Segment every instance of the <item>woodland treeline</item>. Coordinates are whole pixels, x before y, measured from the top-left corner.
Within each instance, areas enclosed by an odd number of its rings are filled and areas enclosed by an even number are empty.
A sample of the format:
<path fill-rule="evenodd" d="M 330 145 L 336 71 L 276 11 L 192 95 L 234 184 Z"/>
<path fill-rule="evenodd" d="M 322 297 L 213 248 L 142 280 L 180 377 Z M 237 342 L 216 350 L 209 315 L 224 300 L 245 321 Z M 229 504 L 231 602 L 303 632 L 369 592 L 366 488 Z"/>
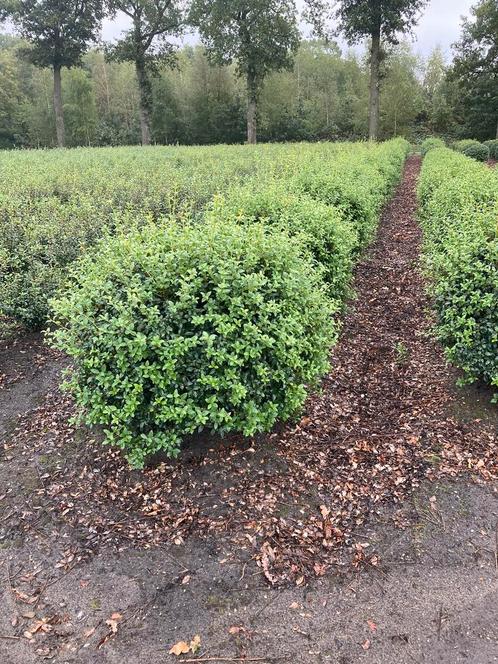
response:
<path fill-rule="evenodd" d="M 156 8 L 138 20 L 129 12 L 132 28 L 115 44 L 96 43 L 104 5 L 81 0 L 87 15 L 63 16 L 65 1 L 29 0 L 6 7 L 2 16 L 18 28 L 0 35 L 0 144 L 1 148 L 136 144 L 142 142 L 197 144 L 255 142 L 256 138 L 264 141 L 331 140 L 392 137 L 400 134 L 414 141 L 433 134 L 455 139 L 468 136 L 484 140 L 498 134 L 498 6 L 495 0 L 480 0 L 473 9 L 471 19 L 463 22 L 461 39 L 454 45 L 452 62 L 448 64 L 437 46 L 425 61 L 415 54 L 410 41 L 405 39 L 426 3 L 370 0 L 342 4 L 342 12 L 328 13 L 328 3 L 309 0 L 306 18 L 315 28 L 316 39 L 301 39 L 293 1 L 235 0 L 199 0 L 181 5 L 171 0 L 142 0 L 114 3 L 113 10 Z M 375 16 L 364 26 L 352 10 L 357 6 L 381 7 L 380 42 L 375 46 Z M 187 19 L 199 28 L 200 44 L 174 47 L 170 39 L 187 27 Z M 365 54 L 339 47 L 333 36 L 341 32 L 350 44 L 365 42 Z M 55 14 L 64 37 L 46 30 L 46 20 Z M 240 36 L 243 25 L 249 26 L 246 44 Z M 259 8 L 258 24 L 250 21 L 251 12 Z M 233 6 L 237 4 L 240 13 L 232 16 Z M 164 13 L 161 19 L 156 10 L 162 5 Z M 246 7 L 248 14 L 243 19 L 240 9 Z"/>

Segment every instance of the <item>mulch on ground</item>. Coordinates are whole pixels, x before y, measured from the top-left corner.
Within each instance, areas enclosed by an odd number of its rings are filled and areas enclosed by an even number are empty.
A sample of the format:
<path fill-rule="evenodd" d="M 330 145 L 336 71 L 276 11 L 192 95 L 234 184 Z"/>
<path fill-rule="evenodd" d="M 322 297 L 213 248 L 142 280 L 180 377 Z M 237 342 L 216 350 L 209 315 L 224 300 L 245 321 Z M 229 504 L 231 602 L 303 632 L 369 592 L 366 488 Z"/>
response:
<path fill-rule="evenodd" d="M 453 380 L 440 347 L 430 332 L 433 324 L 419 263 L 421 232 L 416 220 L 416 184 L 421 161 L 414 156 L 408 160 L 404 178 L 382 218 L 377 239 L 355 274 L 356 297 L 345 316 L 341 338 L 331 357 L 331 373 L 324 379 L 321 393 L 309 397 L 301 421 L 252 440 L 232 437 L 223 441 L 202 437 L 188 445 L 178 462 L 165 461 L 143 471 L 131 470 L 119 452 L 102 447 L 95 433 L 73 427 L 70 420 L 75 410 L 70 398 L 54 390 L 40 407 L 22 419 L 5 453 L 21 455 L 27 465 L 36 464 L 43 486 L 27 506 L 21 506 L 15 516 L 26 530 L 38 522 L 40 509 L 76 533 L 81 555 L 89 555 L 103 547 L 150 547 L 168 542 L 180 546 L 190 537 L 211 538 L 242 560 L 255 559 L 270 584 L 304 584 L 310 577 L 324 575 L 330 566 L 352 561 L 354 565 L 378 563 L 375 551 L 371 551 L 361 529 L 383 505 L 399 503 L 424 480 L 470 473 L 477 482 L 498 478 L 498 433 L 478 420 L 462 422 L 449 415 Z"/>

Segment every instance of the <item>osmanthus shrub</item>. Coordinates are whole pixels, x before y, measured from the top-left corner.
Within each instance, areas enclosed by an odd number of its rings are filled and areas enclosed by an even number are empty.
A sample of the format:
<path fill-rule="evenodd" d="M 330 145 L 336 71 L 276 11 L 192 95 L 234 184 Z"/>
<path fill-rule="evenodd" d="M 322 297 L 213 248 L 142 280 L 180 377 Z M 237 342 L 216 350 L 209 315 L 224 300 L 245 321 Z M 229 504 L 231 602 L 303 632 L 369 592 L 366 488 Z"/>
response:
<path fill-rule="evenodd" d="M 288 191 L 282 183 L 257 181 L 248 186 L 233 189 L 222 196 L 215 196 L 207 216 L 220 220 L 242 224 L 262 223 L 300 238 L 304 248 L 323 269 L 323 276 L 329 296 L 338 303 L 342 303 L 347 294 L 354 263 L 354 251 L 358 244 L 358 236 L 356 231 L 343 217 L 342 213 L 336 208 L 320 202 L 305 194 L 298 195 Z"/>
<path fill-rule="evenodd" d="M 487 145 L 473 139 L 464 139 L 453 143 L 452 148 L 461 153 L 478 161 L 487 161 L 490 157 L 490 151 Z"/>
<path fill-rule="evenodd" d="M 133 465 L 141 466 L 149 455 L 162 450 L 172 457 L 178 454 L 183 437 L 196 431 L 242 432 L 245 436 L 270 429 L 278 419 L 285 420 L 300 410 L 308 389 L 328 367 L 328 351 L 338 335 L 332 306 L 323 288 L 320 271 L 304 257 L 301 241 L 281 232 L 272 232 L 260 224 L 240 225 L 207 221 L 204 225 L 174 222 L 152 225 L 103 242 L 95 255 L 88 254 L 76 263 L 67 290 L 52 303 L 55 330 L 51 335 L 52 343 L 70 356 L 74 365 L 67 382 L 87 424 L 104 426 L 107 441 L 122 448 Z"/>
<path fill-rule="evenodd" d="M 438 317 L 437 333 L 445 348 L 449 360 L 463 369 L 466 382 L 482 380 L 498 389 L 498 229 L 496 221 L 498 217 L 498 179 L 492 170 L 450 150 L 438 150 L 428 154 L 424 162 L 419 190 L 422 202 L 421 211 L 425 239 L 424 244 L 425 261 L 430 279 L 430 287 Z"/>
<path fill-rule="evenodd" d="M 410 147 L 408 142 L 403 139 L 395 139 L 381 144 L 359 143 L 354 146 L 345 144 L 343 150 L 338 152 L 329 163 L 319 159 L 309 160 L 288 184 L 292 190 L 305 193 L 323 203 L 337 207 L 354 229 L 358 237 L 358 250 L 366 246 L 374 236 L 381 209 L 401 177 L 402 168 Z"/>
<path fill-rule="evenodd" d="M 444 140 L 436 137 L 429 137 L 422 142 L 421 147 L 421 153 L 423 158 L 430 150 L 438 148 L 444 148 L 445 144 Z"/>
<path fill-rule="evenodd" d="M 485 141 L 484 144 L 488 147 L 489 151 L 489 155 L 490 159 L 498 160 L 498 139 L 491 139 L 493 140 Z"/>

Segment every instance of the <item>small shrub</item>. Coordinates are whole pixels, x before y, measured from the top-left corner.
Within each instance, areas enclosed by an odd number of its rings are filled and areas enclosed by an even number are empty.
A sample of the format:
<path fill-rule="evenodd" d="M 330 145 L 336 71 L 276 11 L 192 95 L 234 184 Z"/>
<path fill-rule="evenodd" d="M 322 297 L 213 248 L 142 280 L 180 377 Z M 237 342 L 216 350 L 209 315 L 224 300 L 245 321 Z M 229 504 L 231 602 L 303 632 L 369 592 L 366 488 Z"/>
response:
<path fill-rule="evenodd" d="M 423 158 L 430 150 L 440 148 L 445 148 L 445 143 L 441 138 L 431 137 L 424 140 L 421 145 L 421 153 Z"/>
<path fill-rule="evenodd" d="M 307 387 L 328 369 L 328 351 L 337 334 L 329 301 L 323 289 L 320 272 L 304 257 L 300 240 L 280 232 L 271 232 L 260 224 L 246 226 L 209 221 L 202 225 L 172 223 L 152 225 L 101 244 L 95 257 L 85 256 L 75 266 L 68 290 L 53 302 L 54 322 L 58 329 L 50 335 L 54 345 L 72 356 L 74 366 L 68 384 L 88 424 L 104 426 L 107 441 L 123 448 L 132 464 L 141 467 L 148 456 L 161 450 L 174 457 L 184 436 L 203 430 L 252 434 L 270 429 L 278 419 L 287 419 L 299 410 L 305 400 Z"/>
<path fill-rule="evenodd" d="M 485 141 L 484 144 L 488 147 L 489 151 L 489 155 L 490 159 L 497 160 L 498 160 L 498 139 L 492 139 L 494 140 Z"/>
<path fill-rule="evenodd" d="M 482 162 L 486 161 L 490 158 L 490 153 L 489 149 L 486 145 L 477 143 L 469 146 L 463 150 L 463 154 L 466 156 Z"/>
<path fill-rule="evenodd" d="M 464 152 L 468 147 L 476 145 L 480 145 L 480 142 L 474 139 L 462 139 L 451 144 L 452 149 L 458 152 Z"/>

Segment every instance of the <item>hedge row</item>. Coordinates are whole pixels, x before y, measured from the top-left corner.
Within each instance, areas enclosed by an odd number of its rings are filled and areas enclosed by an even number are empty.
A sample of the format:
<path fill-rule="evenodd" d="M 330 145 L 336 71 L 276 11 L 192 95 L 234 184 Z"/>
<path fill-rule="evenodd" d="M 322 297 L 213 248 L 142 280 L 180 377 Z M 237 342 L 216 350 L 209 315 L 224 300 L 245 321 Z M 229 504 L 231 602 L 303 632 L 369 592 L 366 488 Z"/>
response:
<path fill-rule="evenodd" d="M 419 188 L 421 215 L 425 237 L 425 258 L 438 318 L 438 334 L 452 363 L 462 368 L 467 382 L 481 380 L 498 388 L 498 228 L 496 223 L 498 212 L 498 176 L 491 169 L 449 149 L 438 149 L 428 153 L 423 164 Z"/>
<path fill-rule="evenodd" d="M 68 383 L 87 423 L 102 425 L 108 442 L 122 447 L 131 463 L 139 467 L 156 451 L 176 456 L 185 437 L 198 431 L 241 432 L 248 436 L 268 429 L 299 411 L 308 391 L 328 368 L 328 353 L 338 334 L 336 315 L 345 300 L 355 257 L 372 235 L 383 204 L 399 178 L 409 145 L 401 139 L 380 145 L 300 146 L 294 162 L 281 162 L 273 175 L 257 173 L 242 186 L 234 185 L 214 197 L 203 213 L 188 217 L 168 216 L 117 228 L 74 264 L 67 286 L 53 302 L 52 342 L 72 358 L 73 368 Z M 313 176 L 322 184 L 313 187 Z"/>
<path fill-rule="evenodd" d="M 119 229 L 146 223 L 165 215 L 178 217 L 199 215 L 216 193 L 255 177 L 270 178 L 277 172 L 295 163 L 299 151 L 292 146 L 269 146 L 266 152 L 261 145 L 242 153 L 240 147 L 223 146 L 210 148 L 116 148 L 94 149 L 85 148 L 68 151 L 29 151 L 2 153 L 0 167 L 0 313 L 19 321 L 28 328 L 38 329 L 44 327 L 48 314 L 48 299 L 60 284 L 69 264 L 95 244 L 96 240 Z"/>
<path fill-rule="evenodd" d="M 326 202 L 335 202 L 341 207 L 348 206 L 352 223 L 358 225 L 358 236 L 367 237 L 374 225 L 376 210 L 385 193 L 384 189 L 373 190 L 355 179 L 382 178 L 376 166 L 389 147 L 355 144 L 300 144 L 257 146 L 245 149 L 238 146 L 220 146 L 204 148 L 187 148 L 183 147 L 79 149 L 68 151 L 28 151 L 1 153 L 0 164 L 0 313 L 32 329 L 44 328 L 49 312 L 48 301 L 63 280 L 69 265 L 92 247 L 99 238 L 114 234 L 116 230 L 147 224 L 164 216 L 202 218 L 203 211 L 218 192 L 235 192 L 250 184 L 257 188 L 272 182 L 284 183 L 297 194 L 310 185 L 309 179 L 315 174 L 327 185 Z M 309 194 L 316 200 L 323 194 L 319 191 Z M 332 162 L 336 166 L 328 173 L 323 173 Z M 359 165 L 351 166 L 353 152 Z M 350 192 L 342 193 L 349 186 Z"/>

